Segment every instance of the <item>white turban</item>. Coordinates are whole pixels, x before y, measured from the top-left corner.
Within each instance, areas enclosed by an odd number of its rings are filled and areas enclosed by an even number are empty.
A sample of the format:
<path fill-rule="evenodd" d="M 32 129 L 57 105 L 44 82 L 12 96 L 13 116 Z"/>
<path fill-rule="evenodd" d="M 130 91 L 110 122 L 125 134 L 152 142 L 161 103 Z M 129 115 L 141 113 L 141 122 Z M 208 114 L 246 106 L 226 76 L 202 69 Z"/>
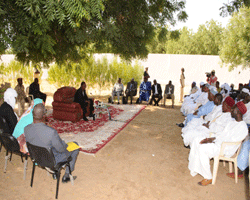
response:
<path fill-rule="evenodd" d="M 205 83 L 204 82 L 200 82 L 200 86 L 203 86 Z"/>
<path fill-rule="evenodd" d="M 248 89 L 247 88 L 243 88 L 242 91 L 242 92 L 246 93 L 250 95 L 250 93 Z"/>
<path fill-rule="evenodd" d="M 17 93 L 14 89 L 10 88 L 8 88 L 4 93 L 4 101 L 7 103 L 14 109 L 16 101 Z"/>
<path fill-rule="evenodd" d="M 228 91 L 229 93 L 231 91 L 231 87 L 226 83 L 225 83 L 221 85 L 221 88 Z"/>

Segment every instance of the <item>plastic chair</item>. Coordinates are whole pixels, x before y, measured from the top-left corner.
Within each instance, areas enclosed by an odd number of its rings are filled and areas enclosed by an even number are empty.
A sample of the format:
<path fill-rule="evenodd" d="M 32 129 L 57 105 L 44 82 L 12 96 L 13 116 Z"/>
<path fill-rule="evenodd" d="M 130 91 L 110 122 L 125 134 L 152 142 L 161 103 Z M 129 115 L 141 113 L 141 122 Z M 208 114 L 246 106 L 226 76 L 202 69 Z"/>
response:
<path fill-rule="evenodd" d="M 32 99 L 30 100 L 34 100 L 34 96 L 31 94 L 29 94 L 29 85 L 26 89 L 26 95 Z"/>
<path fill-rule="evenodd" d="M 237 158 L 239 154 L 242 142 L 243 141 L 238 141 L 240 142 L 224 142 L 222 143 L 220 152 L 219 156 L 214 157 L 213 175 L 212 184 L 214 185 L 216 181 L 217 174 L 220 160 L 227 161 L 229 162 L 229 173 L 232 173 L 232 163 L 234 163 L 235 175 L 235 183 L 238 183 L 238 173 L 237 162 Z M 231 157 L 225 157 L 224 155 L 224 151 L 227 145 L 228 146 L 237 146 L 237 145 L 239 146 L 235 154 Z"/>
<path fill-rule="evenodd" d="M 74 184 L 72 174 L 71 176 L 71 171 L 69 162 L 70 162 L 72 158 L 70 156 L 67 161 L 58 163 L 56 163 L 53 152 L 52 151 L 50 147 L 50 149 L 46 149 L 46 148 L 33 145 L 28 142 L 26 142 L 33 164 L 31 183 L 30 185 L 32 188 L 33 184 L 34 175 L 36 164 L 40 166 L 42 168 L 44 168 L 51 173 L 52 173 L 56 174 L 57 180 L 56 191 L 56 195 L 55 197 L 57 200 L 58 196 L 59 185 L 60 179 L 60 175 L 61 169 L 66 167 L 67 166 L 69 167 L 70 177 L 70 178 L 72 185 Z"/>
<path fill-rule="evenodd" d="M 4 169 L 4 173 L 6 173 L 8 159 L 9 160 L 11 161 L 12 157 L 12 153 L 14 153 L 21 156 L 22 163 L 23 161 L 24 162 L 24 175 L 23 177 L 24 181 L 26 177 L 27 163 L 28 154 L 23 154 L 25 153 L 20 152 L 20 147 L 18 142 L 13 136 L 6 133 L 0 133 L 0 136 L 2 144 L 5 148 L 6 149 L 5 164 Z M 23 160 L 23 157 L 25 157 L 25 161 L 24 161 Z M 9 153 L 10 151 L 10 155 Z"/>

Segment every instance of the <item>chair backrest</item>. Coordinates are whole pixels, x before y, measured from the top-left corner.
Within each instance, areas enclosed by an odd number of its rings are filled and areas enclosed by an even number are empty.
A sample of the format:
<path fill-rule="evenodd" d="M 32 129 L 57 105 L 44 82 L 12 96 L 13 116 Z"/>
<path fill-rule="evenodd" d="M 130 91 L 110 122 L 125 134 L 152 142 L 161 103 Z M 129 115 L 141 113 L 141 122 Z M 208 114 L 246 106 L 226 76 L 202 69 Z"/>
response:
<path fill-rule="evenodd" d="M 28 150 L 30 154 L 31 159 L 35 162 L 42 167 L 47 167 L 53 170 L 56 162 L 55 161 L 54 155 L 51 149 L 48 150 L 47 148 L 43 147 L 36 146 L 31 144 L 28 142 L 26 142 Z"/>
<path fill-rule="evenodd" d="M 29 86 L 27 86 L 26 89 L 26 95 L 29 95 Z"/>
<path fill-rule="evenodd" d="M 6 133 L 1 133 L 0 136 L 1 134 L 1 139 L 4 147 L 5 147 L 7 151 L 16 152 L 20 152 L 20 147 L 18 141 L 13 136 Z"/>
<path fill-rule="evenodd" d="M 11 130 L 9 130 L 9 126 L 4 117 L 0 116 L 0 129 L 4 130 L 2 131 L 7 133 Z"/>

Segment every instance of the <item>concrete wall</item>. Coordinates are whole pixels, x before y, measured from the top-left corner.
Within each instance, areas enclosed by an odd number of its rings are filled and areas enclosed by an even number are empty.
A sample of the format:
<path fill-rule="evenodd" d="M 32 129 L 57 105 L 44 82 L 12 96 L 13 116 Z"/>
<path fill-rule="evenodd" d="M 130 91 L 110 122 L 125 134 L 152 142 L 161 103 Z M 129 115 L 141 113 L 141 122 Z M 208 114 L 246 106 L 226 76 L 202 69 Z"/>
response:
<path fill-rule="evenodd" d="M 250 78 L 250 69 L 242 70 L 240 65 L 236 70 L 229 72 L 227 67 L 221 67 L 221 61 L 219 56 L 198 55 L 188 55 L 166 54 L 149 54 L 147 59 L 143 60 L 139 60 L 140 64 L 145 67 L 149 67 L 150 81 L 157 80 L 157 82 L 161 84 L 164 90 L 166 84 L 171 80 L 175 87 L 175 93 L 176 99 L 179 99 L 180 78 L 181 68 L 185 68 L 185 86 L 185 93 L 188 94 L 192 82 L 195 81 L 198 83 L 202 81 L 205 82 L 206 78 L 205 72 L 210 72 L 214 69 L 219 80 L 220 84 L 227 83 L 230 85 L 231 83 L 235 84 L 236 89 L 239 83 L 248 83 Z M 14 59 L 14 55 L 2 55 L 0 62 L 7 64 Z M 113 54 L 94 54 L 95 59 L 100 59 L 105 56 L 106 56 L 111 62 L 114 56 Z M 42 79 L 47 79 L 47 70 L 44 70 Z M 133 64 L 135 61 L 132 61 Z"/>

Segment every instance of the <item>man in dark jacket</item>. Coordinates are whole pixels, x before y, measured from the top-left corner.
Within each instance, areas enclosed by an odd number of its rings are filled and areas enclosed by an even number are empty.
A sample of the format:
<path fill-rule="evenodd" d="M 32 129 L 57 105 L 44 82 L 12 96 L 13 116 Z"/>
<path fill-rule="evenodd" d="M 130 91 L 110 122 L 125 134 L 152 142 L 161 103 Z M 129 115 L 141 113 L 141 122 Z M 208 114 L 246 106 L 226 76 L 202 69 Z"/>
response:
<path fill-rule="evenodd" d="M 158 102 L 159 104 L 159 102 L 162 98 L 162 92 L 161 85 L 156 82 L 158 81 L 154 80 L 153 82 L 155 83 L 152 85 L 152 97 L 149 103 L 151 106 L 153 100 L 155 104 L 153 104 L 159 106 Z M 157 97 L 157 101 L 156 99 Z"/>
<path fill-rule="evenodd" d="M 41 92 L 40 89 L 38 78 L 35 78 L 33 83 L 31 83 L 31 85 L 29 87 L 29 94 L 33 95 L 34 99 L 38 98 L 42 99 L 45 104 L 46 100 L 47 95 L 46 94 Z"/>
<path fill-rule="evenodd" d="M 86 91 L 86 84 L 87 83 L 83 82 L 82 81 L 81 86 L 76 92 L 74 98 L 74 102 L 76 102 L 80 104 L 83 111 L 83 118 L 85 121 L 89 121 L 88 120 L 86 117 L 87 109 L 89 102 L 90 104 L 90 116 L 92 117 L 93 113 L 92 115 L 94 109 L 93 106 L 93 100 L 88 98 Z"/>
<path fill-rule="evenodd" d="M 167 84 L 165 88 L 164 99 L 164 107 L 165 105 L 166 98 L 168 99 L 172 99 L 172 108 L 174 108 L 174 102 L 175 98 L 174 93 L 174 85 L 173 85 L 171 80 L 170 79 L 169 84 Z"/>

